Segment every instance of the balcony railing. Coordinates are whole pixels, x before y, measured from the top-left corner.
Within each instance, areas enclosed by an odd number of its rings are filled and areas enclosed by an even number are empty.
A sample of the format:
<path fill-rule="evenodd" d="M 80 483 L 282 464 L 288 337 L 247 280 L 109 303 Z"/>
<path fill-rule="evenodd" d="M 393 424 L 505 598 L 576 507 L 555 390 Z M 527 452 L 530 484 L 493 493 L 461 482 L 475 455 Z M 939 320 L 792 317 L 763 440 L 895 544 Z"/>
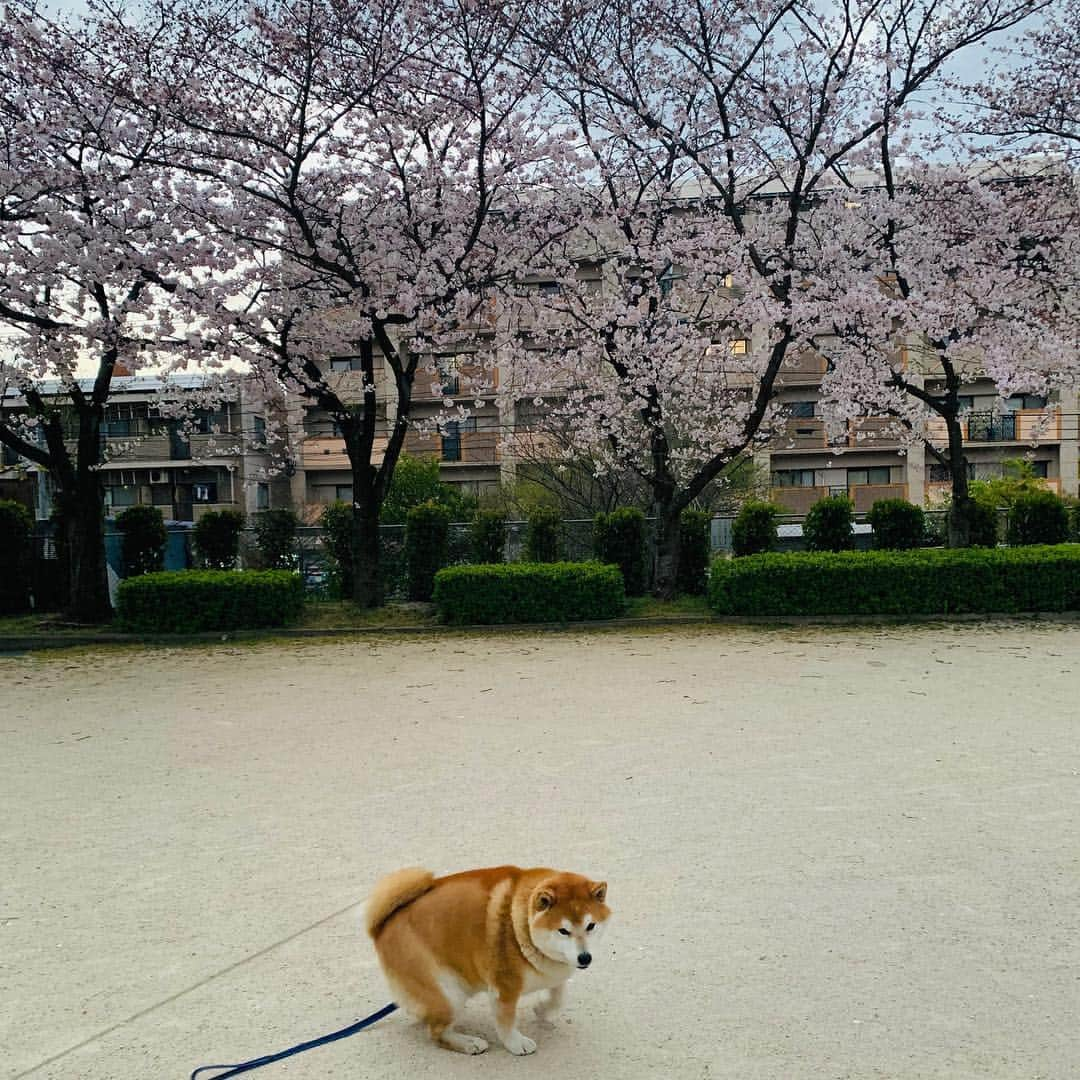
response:
<path fill-rule="evenodd" d="M 1059 441 L 1062 436 L 1062 416 L 1057 410 L 1034 409 L 1000 413 L 985 411 L 967 412 L 960 417 L 961 429 L 966 442 L 1022 442 Z M 948 439 L 946 425 L 943 419 L 935 418 L 928 423 L 928 434 L 933 442 L 940 445 L 946 444 Z"/>

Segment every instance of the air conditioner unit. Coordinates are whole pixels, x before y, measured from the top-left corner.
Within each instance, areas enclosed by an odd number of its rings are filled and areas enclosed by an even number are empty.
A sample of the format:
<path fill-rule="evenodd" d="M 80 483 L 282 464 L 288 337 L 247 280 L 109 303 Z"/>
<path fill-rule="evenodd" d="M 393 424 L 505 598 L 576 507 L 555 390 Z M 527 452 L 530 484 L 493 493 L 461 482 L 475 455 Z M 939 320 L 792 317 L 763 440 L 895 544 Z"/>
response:
<path fill-rule="evenodd" d="M 170 475 L 169 470 L 163 469 L 150 469 L 150 484 L 166 484 L 170 482 Z"/>

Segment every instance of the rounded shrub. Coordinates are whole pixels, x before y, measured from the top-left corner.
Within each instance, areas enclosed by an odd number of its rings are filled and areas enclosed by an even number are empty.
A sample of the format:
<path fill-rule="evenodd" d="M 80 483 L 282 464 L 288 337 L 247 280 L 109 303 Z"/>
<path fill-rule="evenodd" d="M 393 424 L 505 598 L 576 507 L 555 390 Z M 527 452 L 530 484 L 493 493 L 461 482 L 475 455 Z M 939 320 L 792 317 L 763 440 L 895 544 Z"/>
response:
<path fill-rule="evenodd" d="M 31 572 L 31 551 L 33 519 L 28 509 L 21 503 L 11 500 L 0 500 L 0 591 L 0 613 L 7 614 L 21 613 L 29 609 Z"/>
<path fill-rule="evenodd" d="M 557 508 L 546 506 L 538 506 L 529 512 L 525 540 L 525 560 L 529 562 L 555 562 L 559 560 L 562 549 L 562 538 L 563 526 L 561 513 Z"/>
<path fill-rule="evenodd" d="M 290 569 L 294 564 L 296 553 L 296 537 L 299 520 L 297 515 L 291 508 L 278 508 L 262 512 L 255 516 L 253 523 L 256 544 L 262 561 L 265 567 L 271 569 Z"/>
<path fill-rule="evenodd" d="M 925 514 L 921 508 L 903 499 L 885 499 L 874 502 L 866 518 L 873 529 L 873 541 L 875 549 L 906 550 L 921 547 L 924 543 L 926 532 Z"/>
<path fill-rule="evenodd" d="M 446 562 L 449 529 L 451 514 L 446 507 L 431 500 L 410 509 L 406 515 L 405 542 L 409 600 L 430 601 L 432 597 L 435 574 Z"/>
<path fill-rule="evenodd" d="M 117 610 L 118 625 L 122 630 L 139 633 L 185 633 L 280 626 L 295 620 L 302 612 L 304 596 L 303 582 L 298 574 L 286 571 L 186 570 L 148 574 L 122 581 L 118 587 Z"/>
<path fill-rule="evenodd" d="M 682 512 L 680 519 L 680 556 L 677 577 L 677 588 L 679 592 L 694 595 L 705 594 L 708 563 L 711 550 L 711 515 L 705 511 L 687 509 Z"/>
<path fill-rule="evenodd" d="M 807 550 L 812 551 L 828 551 L 837 552 L 851 549 L 853 545 L 852 526 L 854 505 L 847 496 L 832 496 L 821 499 L 811 507 L 804 521 L 803 529 Z"/>
<path fill-rule="evenodd" d="M 630 596 L 641 596 L 646 590 L 645 540 L 645 517 L 641 510 L 633 507 L 620 507 L 609 513 L 600 513 L 594 518 L 593 540 L 594 552 L 600 562 L 618 565 L 623 575 L 626 594 Z"/>
<path fill-rule="evenodd" d="M 344 597 L 351 597 L 353 593 L 353 567 L 352 546 L 353 506 L 339 500 L 327 505 L 320 516 L 319 522 L 323 532 L 323 543 L 324 549 L 332 564 L 333 575 L 336 579 L 339 594 Z"/>
<path fill-rule="evenodd" d="M 997 507 L 994 502 L 984 498 L 972 498 L 971 503 L 969 544 L 974 547 L 994 547 L 998 544 L 999 524 L 999 516 Z"/>
<path fill-rule="evenodd" d="M 503 563 L 507 532 L 505 518 L 499 510 L 481 510 L 475 513 L 470 528 L 470 540 L 475 562 L 483 564 Z"/>
<path fill-rule="evenodd" d="M 768 502 L 749 500 L 742 505 L 732 525 L 732 545 L 734 556 L 744 556 L 772 551 L 777 545 L 777 520 L 780 513 L 780 508 Z"/>
<path fill-rule="evenodd" d="M 1069 515 L 1065 504 L 1061 498 L 1051 491 L 1038 491 L 1019 494 L 1010 507 L 1006 542 L 1011 546 L 1019 546 L 1066 543 L 1069 537 Z"/>
<path fill-rule="evenodd" d="M 122 553 L 126 577 L 133 577 L 162 570 L 164 563 L 164 550 L 167 540 L 167 534 L 162 514 L 155 506 L 137 505 L 124 510 L 116 519 L 116 525 L 122 536 Z"/>
<path fill-rule="evenodd" d="M 193 535 L 195 546 L 203 563 L 210 569 L 230 569 L 235 566 L 239 547 L 239 536 L 244 524 L 244 515 L 238 511 L 223 510 L 202 515 L 195 524 Z"/>

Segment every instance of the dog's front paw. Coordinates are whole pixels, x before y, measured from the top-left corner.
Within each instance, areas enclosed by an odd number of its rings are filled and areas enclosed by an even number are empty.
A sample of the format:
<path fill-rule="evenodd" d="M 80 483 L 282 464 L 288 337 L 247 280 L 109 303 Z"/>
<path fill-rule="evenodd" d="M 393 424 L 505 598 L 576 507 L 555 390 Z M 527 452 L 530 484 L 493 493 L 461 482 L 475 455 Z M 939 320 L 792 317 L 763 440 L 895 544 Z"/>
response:
<path fill-rule="evenodd" d="M 505 1048 L 514 1055 L 523 1056 L 531 1054 L 535 1052 L 537 1047 L 535 1041 L 520 1033 L 515 1031 L 504 1042 Z"/>
<path fill-rule="evenodd" d="M 464 1052 L 473 1055 L 478 1055 L 487 1051 L 489 1045 L 486 1040 L 478 1036 L 462 1035 L 461 1038 L 465 1048 Z"/>
<path fill-rule="evenodd" d="M 488 1048 L 488 1043 L 482 1037 L 449 1031 L 442 1034 L 441 1041 L 446 1047 L 460 1053 L 470 1055 L 476 1055 L 484 1053 Z"/>

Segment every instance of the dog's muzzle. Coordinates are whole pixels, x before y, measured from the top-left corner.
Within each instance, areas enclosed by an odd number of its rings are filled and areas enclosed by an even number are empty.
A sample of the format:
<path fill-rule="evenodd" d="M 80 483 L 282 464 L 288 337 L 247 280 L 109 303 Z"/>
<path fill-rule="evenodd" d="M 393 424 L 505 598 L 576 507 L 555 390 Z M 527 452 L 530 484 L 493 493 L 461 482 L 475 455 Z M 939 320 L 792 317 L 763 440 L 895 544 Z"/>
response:
<path fill-rule="evenodd" d="M 577 957 L 578 969 L 586 969 L 590 964 L 592 959 L 591 954 L 587 952 L 583 952 Z"/>

